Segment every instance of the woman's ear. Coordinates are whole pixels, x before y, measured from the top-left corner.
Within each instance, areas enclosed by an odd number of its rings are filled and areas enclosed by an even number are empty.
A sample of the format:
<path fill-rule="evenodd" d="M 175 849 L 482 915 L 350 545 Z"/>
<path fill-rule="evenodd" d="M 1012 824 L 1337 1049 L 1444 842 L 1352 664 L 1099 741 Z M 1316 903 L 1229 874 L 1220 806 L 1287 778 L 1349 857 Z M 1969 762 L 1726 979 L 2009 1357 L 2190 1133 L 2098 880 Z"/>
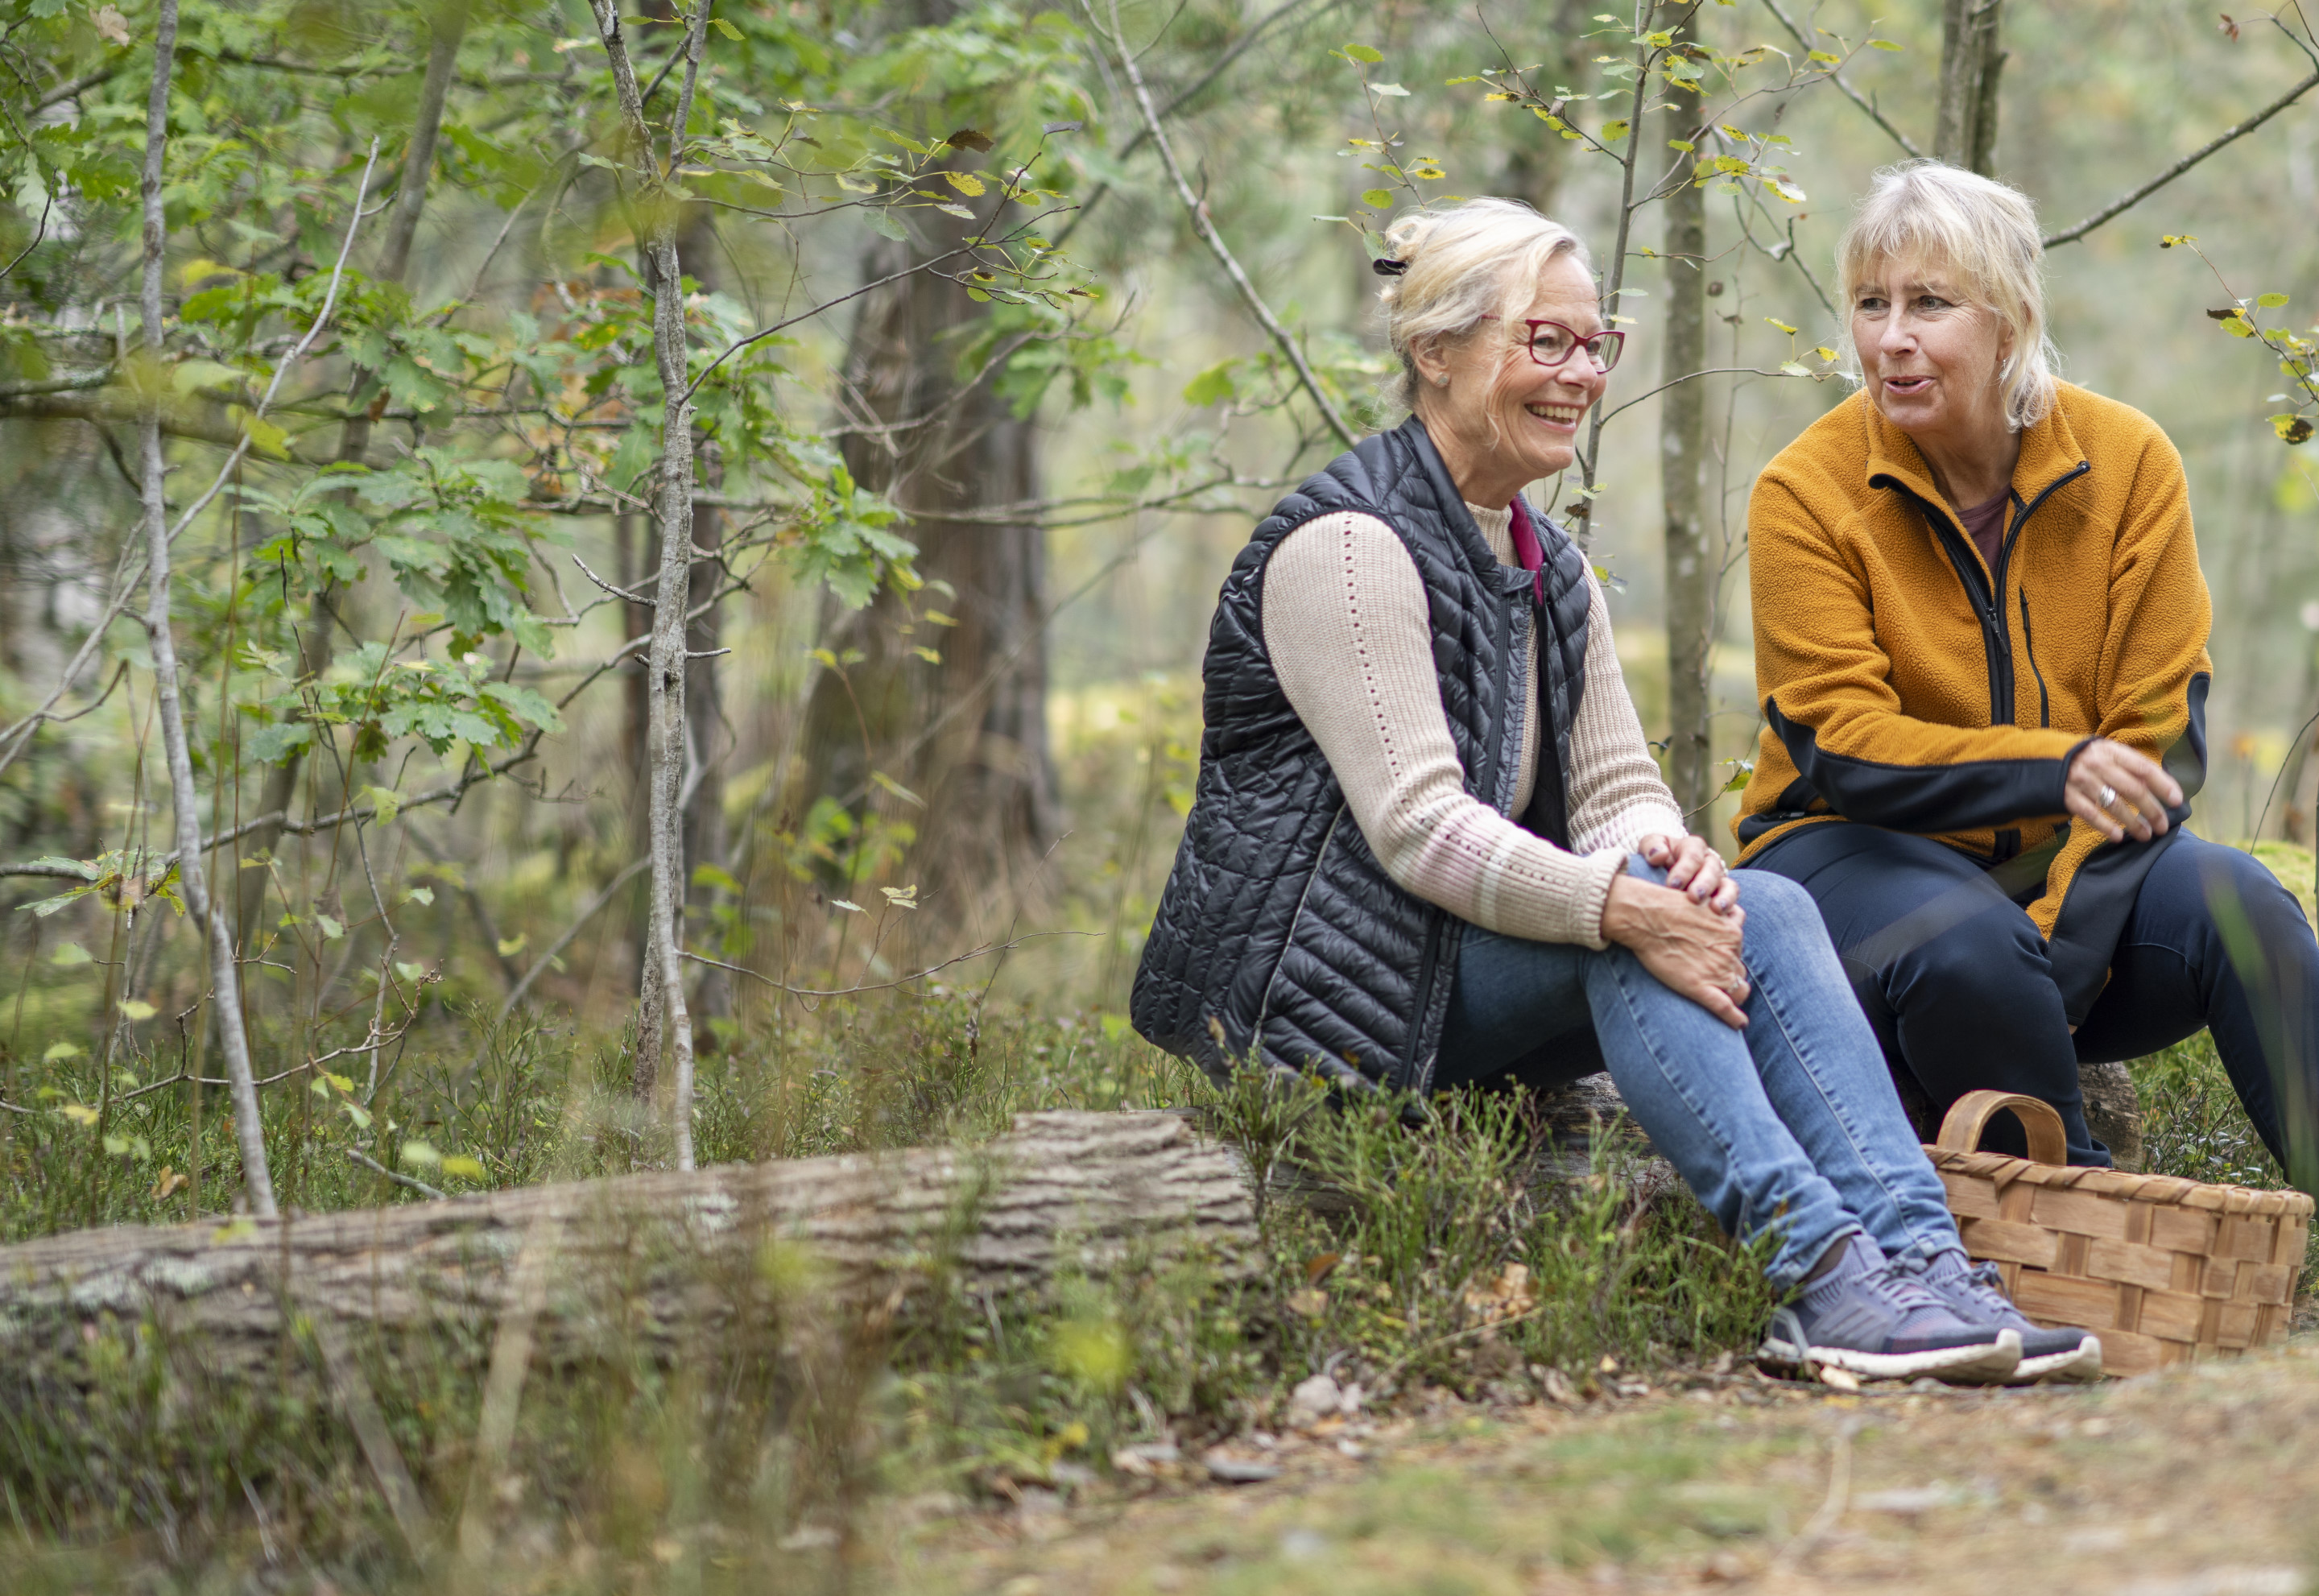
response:
<path fill-rule="evenodd" d="M 1416 368 L 1421 387 L 1437 388 L 1445 384 L 1448 374 L 1448 365 L 1440 336 L 1433 333 L 1417 341 L 1412 345 L 1412 357 Z"/>

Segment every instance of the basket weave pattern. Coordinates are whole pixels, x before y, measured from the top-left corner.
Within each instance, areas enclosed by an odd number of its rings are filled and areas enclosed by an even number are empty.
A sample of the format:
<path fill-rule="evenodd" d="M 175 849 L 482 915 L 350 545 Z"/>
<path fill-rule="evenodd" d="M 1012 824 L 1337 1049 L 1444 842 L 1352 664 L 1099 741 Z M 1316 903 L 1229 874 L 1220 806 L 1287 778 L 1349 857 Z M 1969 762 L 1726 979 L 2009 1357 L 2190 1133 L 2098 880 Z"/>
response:
<path fill-rule="evenodd" d="M 2006 1289 L 2025 1314 L 2040 1325 L 2078 1325 L 2099 1334 L 2107 1373 L 2129 1375 L 2283 1343 L 2314 1207 L 2313 1198 L 2297 1191 L 2265 1191 L 2061 1164 L 2059 1120 L 2043 1103 L 1988 1092 L 1970 1094 L 1952 1109 L 1938 1145 L 1926 1148 L 1941 1177 L 1967 1253 L 1998 1265 Z M 1989 1117 L 1999 1109 L 2014 1109 L 2030 1135 L 2030 1151 L 2051 1155 L 2050 1162 L 1972 1150 Z"/>

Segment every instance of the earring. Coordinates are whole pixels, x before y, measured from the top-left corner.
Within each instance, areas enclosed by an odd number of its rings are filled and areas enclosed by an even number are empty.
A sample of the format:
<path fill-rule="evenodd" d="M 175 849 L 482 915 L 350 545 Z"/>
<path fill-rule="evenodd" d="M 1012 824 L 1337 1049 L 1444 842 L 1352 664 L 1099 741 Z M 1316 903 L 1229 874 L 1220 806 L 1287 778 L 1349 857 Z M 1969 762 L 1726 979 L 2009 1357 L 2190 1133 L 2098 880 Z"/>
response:
<path fill-rule="evenodd" d="M 1449 377 L 1445 374 L 1437 376 L 1435 380 L 1438 386 L 1444 387 L 1448 386 Z"/>

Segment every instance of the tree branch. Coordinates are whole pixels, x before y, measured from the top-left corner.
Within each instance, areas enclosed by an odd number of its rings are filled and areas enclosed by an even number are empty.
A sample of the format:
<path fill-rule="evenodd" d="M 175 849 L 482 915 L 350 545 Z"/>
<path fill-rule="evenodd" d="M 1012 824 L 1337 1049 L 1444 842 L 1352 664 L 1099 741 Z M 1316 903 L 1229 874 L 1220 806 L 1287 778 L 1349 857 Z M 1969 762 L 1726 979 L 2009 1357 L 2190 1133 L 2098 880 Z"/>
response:
<path fill-rule="evenodd" d="M 1324 391 L 1302 352 L 1258 292 L 1217 231 L 1203 203 L 1189 186 L 1167 135 L 1140 68 L 1124 41 L 1115 0 L 1112 0 L 1111 38 L 1131 84 L 1146 129 L 1163 161 L 1178 198 L 1197 233 L 1234 284 L 1246 305 L 1289 363 L 1331 430 L 1348 449 L 1359 440 Z"/>
<path fill-rule="evenodd" d="M 2237 124 L 2073 227 L 2046 237 L 2042 243 L 2046 249 L 2078 240 L 2196 167 L 2217 151 L 2275 117 L 2319 84 L 2319 71 L 2314 71 L 2262 110 Z"/>
<path fill-rule="evenodd" d="M 1923 152 L 1912 140 L 1884 116 L 1872 102 L 1857 92 L 1837 69 L 1831 68 L 1827 74 L 1841 92 L 1864 113 L 1911 158 L 1922 158 Z M 1816 47 L 1782 9 L 1777 0 L 1764 0 L 1766 6 L 1797 42 L 1809 51 Z"/>

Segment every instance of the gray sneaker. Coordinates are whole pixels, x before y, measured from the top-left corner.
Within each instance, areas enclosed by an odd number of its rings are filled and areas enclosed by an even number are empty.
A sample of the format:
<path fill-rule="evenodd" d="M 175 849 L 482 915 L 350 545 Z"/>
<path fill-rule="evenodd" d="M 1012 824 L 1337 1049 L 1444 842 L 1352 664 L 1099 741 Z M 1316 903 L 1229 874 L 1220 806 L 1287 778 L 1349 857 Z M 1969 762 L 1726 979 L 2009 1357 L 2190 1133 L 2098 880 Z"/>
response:
<path fill-rule="evenodd" d="M 2003 1292 L 1999 1271 L 1994 1263 L 1973 1264 L 1961 1249 L 1946 1250 L 1928 1263 L 1916 1259 L 1896 1260 L 1895 1267 L 1908 1269 L 1963 1318 L 1988 1321 L 2017 1330 L 2022 1340 L 2022 1360 L 2006 1384 L 2026 1384 L 2047 1378 L 2068 1382 L 2091 1382 L 2102 1378 L 2102 1347 L 2097 1336 L 2080 1328 L 2042 1329 L 2033 1324 Z"/>
<path fill-rule="evenodd" d="M 1894 1267 L 1865 1234 L 1854 1234 L 1844 1258 L 1774 1312 L 1757 1358 L 1763 1363 L 1795 1368 L 1808 1363 L 1836 1368 L 1869 1379 L 1908 1379 L 1927 1375 L 1952 1384 L 1996 1384 L 2012 1376 L 2022 1357 L 2022 1336 L 2016 1329 L 1958 1312 L 1912 1272 Z"/>

